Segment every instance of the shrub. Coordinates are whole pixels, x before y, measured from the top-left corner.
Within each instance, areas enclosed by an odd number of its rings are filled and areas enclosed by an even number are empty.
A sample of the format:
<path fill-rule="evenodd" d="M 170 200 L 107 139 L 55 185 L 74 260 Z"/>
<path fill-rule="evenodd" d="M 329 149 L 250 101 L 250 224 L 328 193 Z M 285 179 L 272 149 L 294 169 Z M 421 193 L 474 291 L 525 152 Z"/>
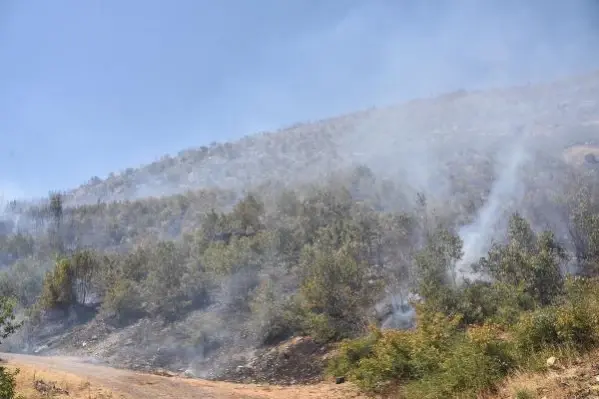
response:
<path fill-rule="evenodd" d="M 334 356 L 328 364 L 327 373 L 331 375 L 348 375 L 353 369 L 357 367 L 360 360 L 369 357 L 372 353 L 373 347 L 382 336 L 382 333 L 377 328 L 372 328 L 369 335 L 351 340 L 345 340 L 339 343 L 337 356 Z"/>
<path fill-rule="evenodd" d="M 440 365 L 440 369 L 436 372 L 425 375 L 422 379 L 408 383 L 403 389 L 407 398 L 428 398 L 475 397 L 480 391 L 491 388 L 506 375 L 505 366 L 502 360 L 504 356 L 496 357 L 486 353 L 481 347 L 466 339 L 464 339 L 454 345 L 451 352 L 446 355 Z"/>
<path fill-rule="evenodd" d="M 407 397 L 422 398 L 439 398 L 454 397 L 458 394 L 473 396 L 481 390 L 490 388 L 508 373 L 516 364 L 512 345 L 502 338 L 503 332 L 497 325 L 486 325 L 470 328 L 466 331 L 460 328 L 461 317 L 448 317 L 421 306 L 417 306 L 418 321 L 416 329 L 411 331 L 380 331 L 373 328 L 368 336 L 352 340 L 346 340 L 340 344 L 338 354 L 329 362 L 328 373 L 335 375 L 344 375 L 364 389 L 373 392 L 385 392 L 404 384 L 402 390 Z"/>
<path fill-rule="evenodd" d="M 555 307 L 551 307 L 538 310 L 533 312 L 529 312 L 521 315 L 520 319 L 514 328 L 513 334 L 518 349 L 520 353 L 530 354 L 541 350 L 549 346 L 553 346 L 560 343 L 560 338 L 556 329 L 557 316 Z"/>
<path fill-rule="evenodd" d="M 33 305 L 39 296 L 42 289 L 42 284 L 44 277 L 45 264 L 34 259 L 30 258 L 20 260 L 0 272 L 0 295 L 15 297 L 22 306 L 29 306 Z"/>
<path fill-rule="evenodd" d="M 525 288 L 522 284 L 516 286 L 499 283 L 473 282 L 473 283 L 467 282 L 458 297 L 458 301 L 457 312 L 464 315 L 464 322 L 466 325 L 473 324 L 482 324 L 486 322 L 491 322 L 506 325 L 511 325 L 517 322 L 522 311 L 526 310 L 530 310 L 534 308 L 534 301 L 532 297 L 526 293 Z"/>
<path fill-rule="evenodd" d="M 412 346 L 409 340 L 409 333 L 404 331 L 390 331 L 382 332 L 372 327 L 369 335 L 352 340 L 346 340 L 340 343 L 338 354 L 332 358 L 328 366 L 327 373 L 333 375 L 344 375 L 355 382 L 362 388 L 369 391 L 380 392 L 387 390 L 395 382 L 412 377 L 413 371 L 410 362 L 410 354 Z"/>
<path fill-rule="evenodd" d="M 599 285 L 596 281 L 579 278 L 575 279 L 569 279 L 566 285 L 566 293 L 561 304 L 539 309 L 533 312 L 523 314 L 514 329 L 514 338 L 521 353 L 525 355 L 546 349 L 553 349 L 559 346 L 578 351 L 587 350 L 599 344 Z"/>
<path fill-rule="evenodd" d="M 112 287 L 107 291 L 101 309 L 102 313 L 114 318 L 117 324 L 121 325 L 126 324 L 130 321 L 139 318 L 143 313 L 141 306 L 141 302 L 138 287 L 133 281 L 124 278 L 116 281 Z"/>
<path fill-rule="evenodd" d="M 569 278 L 566 283 L 566 290 L 565 301 L 560 307 L 557 312 L 556 328 L 559 336 L 575 348 L 584 350 L 589 349 L 599 344 L 599 282 L 596 280 L 581 278 Z"/>
<path fill-rule="evenodd" d="M 253 332 L 262 344 L 271 344 L 286 338 L 291 335 L 294 327 L 293 315 L 289 309 L 290 303 L 272 280 L 269 279 L 264 281 L 254 290 L 249 305 L 251 312 L 251 320 L 250 325 Z"/>
<path fill-rule="evenodd" d="M 5 367 L 0 367 L 0 399 L 26 399 L 22 396 L 17 394 L 16 389 L 17 382 L 16 381 L 16 377 L 19 372 L 19 368 L 12 372 L 8 371 Z"/>
<path fill-rule="evenodd" d="M 15 332 L 22 324 L 15 323 L 14 309 L 15 301 L 6 297 L 0 297 L 0 338 L 4 339 Z M 13 372 L 8 372 L 5 367 L 0 367 L 0 399 L 20 399 L 23 397 L 16 395 L 16 376 L 19 371 L 18 369 Z"/>
<path fill-rule="evenodd" d="M 511 344 L 502 338 L 503 332 L 498 326 L 490 325 L 470 327 L 465 333 L 458 332 L 448 341 L 449 345 L 440 354 L 438 368 L 430 368 L 427 373 L 422 374 L 420 379 L 407 383 L 403 390 L 407 398 L 475 397 L 480 391 L 492 388 L 516 365 L 516 361 Z"/>

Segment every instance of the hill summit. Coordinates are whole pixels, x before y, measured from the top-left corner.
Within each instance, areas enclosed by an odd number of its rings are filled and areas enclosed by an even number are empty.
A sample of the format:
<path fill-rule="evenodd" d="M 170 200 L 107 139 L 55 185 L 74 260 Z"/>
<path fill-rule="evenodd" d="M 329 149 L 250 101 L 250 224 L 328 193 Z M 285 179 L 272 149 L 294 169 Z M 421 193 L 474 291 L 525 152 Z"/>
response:
<path fill-rule="evenodd" d="M 104 180 L 94 177 L 87 183 L 69 193 L 77 204 L 170 195 L 196 189 L 213 188 L 243 190 L 273 181 L 291 184 L 322 179 L 326 173 L 363 163 L 378 172 L 402 173 L 419 169 L 434 170 L 453 155 L 469 149 L 488 149 L 516 138 L 531 137 L 544 145 L 551 141 L 558 147 L 581 143 L 586 139 L 599 140 L 599 72 L 551 83 L 471 92 L 459 91 L 434 98 L 413 100 L 396 106 L 362 111 L 311 123 L 302 123 L 274 132 L 266 132 L 247 136 L 237 141 L 184 150 L 175 156 L 166 155 L 154 163 L 114 173 Z"/>

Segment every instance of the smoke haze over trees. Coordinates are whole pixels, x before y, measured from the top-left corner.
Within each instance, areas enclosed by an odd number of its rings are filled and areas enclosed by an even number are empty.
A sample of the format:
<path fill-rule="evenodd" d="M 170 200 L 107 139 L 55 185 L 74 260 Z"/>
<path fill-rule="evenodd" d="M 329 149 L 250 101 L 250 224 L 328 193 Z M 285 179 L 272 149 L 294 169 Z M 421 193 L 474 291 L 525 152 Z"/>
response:
<path fill-rule="evenodd" d="M 28 323 L 6 345 L 12 349 L 51 353 L 80 353 L 76 336 L 96 336 L 95 354 L 116 364 L 193 369 L 196 375 L 226 378 L 236 355 L 298 335 L 309 335 L 323 344 L 363 336 L 371 325 L 387 328 L 410 328 L 431 310 L 456 319 L 455 328 L 490 321 L 514 326 L 521 314 L 557 304 L 561 299 L 567 273 L 594 277 L 598 266 L 597 246 L 599 169 L 585 155 L 597 153 L 599 106 L 592 98 L 599 88 L 598 76 L 593 74 L 552 84 L 500 91 L 465 93 L 354 114 L 187 153 L 63 193 L 51 193 L 47 200 L 10 202 L 4 212 L 0 293 L 16 298 Z M 183 178 L 209 179 L 218 173 L 213 185 L 197 183 L 202 189 L 144 198 L 137 189 L 141 177 L 178 176 L 168 187 L 176 187 Z M 516 113 L 509 98 L 517 96 L 533 110 L 537 101 L 555 111 L 511 118 L 515 126 L 485 130 L 484 123 Z M 427 311 L 415 309 L 409 301 L 424 301 Z M 125 342 L 136 336 L 145 338 L 124 350 Z M 90 201 L 103 191 L 112 201 Z M 486 118 L 467 117 L 486 112 Z M 507 110 L 496 115 L 500 103 Z"/>
<path fill-rule="evenodd" d="M 535 14 L 537 2 L 461 2 L 432 19 L 429 40 L 394 40 L 424 35 L 416 23 L 396 31 L 388 17 L 380 20 L 381 36 L 367 35 L 362 39 L 372 58 L 363 75 L 350 46 L 391 6 L 382 1 L 353 8 L 336 25 L 293 41 L 294 60 L 324 53 L 324 47 L 343 57 L 300 63 L 321 83 L 305 86 L 283 74 L 278 80 L 240 84 L 249 94 L 231 101 L 231 113 L 241 106 L 236 101 L 252 101 L 256 115 L 240 114 L 240 125 L 263 125 L 268 114 L 279 114 L 287 122 L 295 105 L 311 103 L 308 92 L 333 93 L 337 101 L 326 107 L 327 95 L 294 113 L 308 120 L 352 108 L 365 110 L 186 150 L 64 190 L 53 191 L 45 198 L 3 198 L 0 222 L 0 297 L 13 297 L 22 327 L 1 348 L 45 354 L 60 353 L 94 356 L 120 366 L 144 369 L 190 370 L 196 376 L 237 380 L 262 378 L 250 361 L 257 351 L 299 336 L 310 336 L 322 349 L 340 348 L 328 365 L 328 373 L 345 376 L 370 392 L 400 391 L 409 397 L 451 397 L 460 393 L 472 395 L 491 387 L 516 368 L 529 367 L 557 347 L 578 355 L 599 345 L 598 301 L 599 243 L 599 111 L 599 72 L 589 72 L 559 79 L 554 78 L 596 66 L 596 7 L 585 1 L 548 5 Z M 423 17 L 433 5 L 429 2 L 405 2 L 410 15 Z M 70 158 L 52 151 L 54 164 L 77 168 L 78 152 Z M 378 104 L 395 103 L 397 99 L 407 100 L 397 105 L 366 108 L 366 100 Z M 285 102 L 276 94 L 297 92 L 297 97 Z"/>

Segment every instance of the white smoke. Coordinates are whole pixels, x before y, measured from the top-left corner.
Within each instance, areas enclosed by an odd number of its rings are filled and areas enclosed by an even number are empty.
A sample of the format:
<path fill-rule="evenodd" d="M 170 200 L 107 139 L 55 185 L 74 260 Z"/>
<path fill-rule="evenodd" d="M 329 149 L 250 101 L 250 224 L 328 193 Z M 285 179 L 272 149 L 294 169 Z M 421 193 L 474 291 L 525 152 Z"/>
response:
<path fill-rule="evenodd" d="M 415 309 L 410 302 L 418 300 L 418 296 L 412 293 L 408 294 L 407 297 L 394 293 L 390 293 L 386 299 L 377 305 L 377 312 L 382 313 L 386 313 L 384 318 L 381 323 L 381 328 L 386 329 L 407 329 L 414 326 L 416 314 Z"/>
<path fill-rule="evenodd" d="M 501 157 L 496 167 L 498 177 L 493 185 L 486 203 L 479 211 L 473 223 L 462 227 L 459 231 L 459 235 L 463 242 L 463 256 L 456 266 L 458 273 L 466 277 L 472 274 L 471 265 L 485 255 L 489 250 L 497 233 L 501 231 L 498 227 L 505 221 L 506 210 L 523 195 L 524 187 L 519 172 L 526 162 L 530 160 L 530 155 L 526 150 L 522 142 L 510 147 L 508 152 Z"/>

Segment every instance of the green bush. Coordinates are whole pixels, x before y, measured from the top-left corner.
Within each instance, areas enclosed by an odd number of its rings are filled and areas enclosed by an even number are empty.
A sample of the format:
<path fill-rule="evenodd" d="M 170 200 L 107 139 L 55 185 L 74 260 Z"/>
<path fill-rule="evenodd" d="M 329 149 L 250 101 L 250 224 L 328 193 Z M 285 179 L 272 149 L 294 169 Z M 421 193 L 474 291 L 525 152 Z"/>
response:
<path fill-rule="evenodd" d="M 428 372 L 421 374 L 419 379 L 407 382 L 402 390 L 407 398 L 436 398 L 459 397 L 476 397 L 479 392 L 493 387 L 516 366 L 516 360 L 513 354 L 513 346 L 501 338 L 502 330 L 494 325 L 484 325 L 477 327 L 471 327 L 465 332 L 457 332 L 447 341 L 449 345 L 439 352 L 438 365 L 434 368 L 429 367 Z"/>
<path fill-rule="evenodd" d="M 16 331 L 21 325 L 20 323 L 15 323 L 14 309 L 16 301 L 5 297 L 0 297 L 0 339 L 5 339 Z M 20 399 L 23 397 L 16 394 L 16 376 L 19 371 L 18 369 L 13 372 L 7 371 L 5 367 L 0 367 L 0 399 Z"/>
<path fill-rule="evenodd" d="M 117 324 L 121 325 L 125 324 L 129 321 L 138 318 L 143 314 L 138 287 L 133 281 L 123 278 L 115 282 L 106 293 L 101 309 L 103 314 L 114 318 Z"/>
<path fill-rule="evenodd" d="M 403 385 L 401 389 L 408 398 L 439 398 L 454 397 L 458 394 L 468 396 L 475 396 L 477 392 L 491 387 L 507 374 L 516 364 L 512 344 L 500 338 L 503 332 L 500 328 L 492 325 L 485 325 L 464 330 L 460 329 L 461 317 L 449 318 L 419 305 L 417 329 L 410 331 L 379 331 L 373 328 L 368 336 L 342 342 L 339 347 L 339 353 L 329 362 L 328 373 L 332 375 L 345 375 L 363 389 L 372 392 L 386 392 Z"/>
<path fill-rule="evenodd" d="M 372 329 L 369 335 L 351 340 L 344 340 L 339 345 L 339 354 L 331 359 L 328 365 L 327 373 L 331 375 L 348 375 L 351 371 L 357 367 L 360 361 L 371 356 L 373 347 L 382 337 L 382 333 L 376 329 Z"/>
<path fill-rule="evenodd" d="M 536 311 L 523 314 L 518 322 L 515 326 L 513 332 L 514 339 L 520 353 L 530 354 L 551 346 L 557 345 L 563 343 L 557 331 L 557 315 L 555 307 L 541 309 Z"/>
<path fill-rule="evenodd" d="M 564 302 L 557 311 L 557 331 L 561 338 L 577 349 L 586 350 L 599 345 L 599 281 L 595 279 L 575 278 L 569 278 L 566 283 L 566 293 Z"/>
<path fill-rule="evenodd" d="M 468 397 L 476 398 L 478 392 L 491 388 L 507 374 L 500 358 L 496 358 L 485 353 L 480 347 L 465 339 L 463 341 L 455 345 L 452 351 L 442 362 L 438 371 L 427 375 L 419 380 L 407 383 L 403 390 L 407 398 L 433 398 Z"/>
<path fill-rule="evenodd" d="M 599 345 L 599 281 L 580 278 L 570 278 L 565 281 L 563 296 L 553 305 L 520 312 L 517 321 L 503 324 L 484 323 L 465 327 L 460 316 L 449 317 L 437 312 L 428 305 L 417 305 L 417 327 L 410 331 L 380 331 L 373 328 L 368 336 L 341 342 L 337 355 L 329 363 L 328 373 L 334 375 L 344 375 L 369 392 L 383 392 L 398 389 L 408 398 L 474 397 L 482 391 L 491 389 L 515 367 L 536 367 L 544 363 L 547 356 L 559 356 L 563 358 L 589 350 Z M 494 309 L 490 314 L 498 313 Z"/>
<path fill-rule="evenodd" d="M 514 337 L 520 352 L 524 355 L 547 349 L 553 349 L 559 346 L 578 351 L 587 350 L 599 345 L 599 285 L 597 281 L 579 278 L 568 280 L 566 284 L 566 293 L 561 304 L 543 308 L 522 315 L 519 321 L 514 328 Z"/>
<path fill-rule="evenodd" d="M 402 331 L 391 331 L 383 332 L 373 329 L 368 336 L 342 342 L 339 346 L 339 353 L 331 359 L 327 370 L 330 375 L 345 375 L 363 389 L 374 392 L 382 392 L 388 390 L 393 384 L 402 380 L 412 378 L 415 372 L 411 356 L 413 347 L 409 333 Z"/>
<path fill-rule="evenodd" d="M 12 372 L 8 371 L 5 367 L 0 367 L 0 399 L 25 399 L 22 395 L 18 395 L 16 391 L 16 377 L 19 372 L 19 368 Z"/>

